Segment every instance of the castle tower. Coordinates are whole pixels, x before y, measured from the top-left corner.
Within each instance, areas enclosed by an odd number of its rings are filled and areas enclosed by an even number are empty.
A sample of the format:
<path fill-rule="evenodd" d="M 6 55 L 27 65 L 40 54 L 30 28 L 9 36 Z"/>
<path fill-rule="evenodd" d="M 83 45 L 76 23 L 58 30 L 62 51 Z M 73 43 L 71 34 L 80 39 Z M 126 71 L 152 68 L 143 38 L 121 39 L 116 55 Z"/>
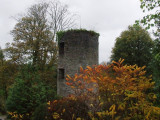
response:
<path fill-rule="evenodd" d="M 57 34 L 58 36 L 59 55 L 58 60 L 58 68 L 57 87 L 57 94 L 63 96 L 64 96 L 68 95 L 71 91 L 71 89 L 65 84 L 66 82 L 65 78 L 67 74 L 71 76 L 72 76 L 79 71 L 81 65 L 84 69 L 87 66 L 97 65 L 98 63 L 98 40 L 99 34 L 92 31 L 82 30 L 71 30 L 64 32 L 60 32 Z"/>

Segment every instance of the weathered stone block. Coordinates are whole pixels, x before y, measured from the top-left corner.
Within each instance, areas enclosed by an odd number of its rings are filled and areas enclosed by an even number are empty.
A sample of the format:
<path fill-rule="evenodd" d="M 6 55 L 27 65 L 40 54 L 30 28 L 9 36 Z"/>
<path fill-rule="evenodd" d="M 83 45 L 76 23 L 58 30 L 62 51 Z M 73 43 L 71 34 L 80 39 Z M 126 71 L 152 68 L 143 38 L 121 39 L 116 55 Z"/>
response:
<path fill-rule="evenodd" d="M 96 33 L 94 34 L 93 32 L 89 31 L 80 31 L 82 30 L 76 31 L 73 30 L 65 32 L 64 33 L 59 40 L 59 51 L 58 64 L 58 68 L 57 87 L 57 94 L 62 96 L 66 96 L 72 92 L 70 88 L 65 84 L 65 77 L 67 74 L 71 76 L 73 76 L 76 72 L 77 74 L 81 65 L 84 68 L 86 68 L 86 66 L 90 66 L 98 64 L 98 46 L 99 44 L 98 39 L 99 35 Z"/>

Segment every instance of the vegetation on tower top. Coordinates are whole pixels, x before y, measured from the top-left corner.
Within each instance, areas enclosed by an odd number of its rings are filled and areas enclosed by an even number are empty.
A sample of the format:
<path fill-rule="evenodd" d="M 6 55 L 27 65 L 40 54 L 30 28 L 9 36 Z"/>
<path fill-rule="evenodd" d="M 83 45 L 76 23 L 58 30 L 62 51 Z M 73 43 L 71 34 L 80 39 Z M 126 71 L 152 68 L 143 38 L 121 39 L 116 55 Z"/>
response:
<path fill-rule="evenodd" d="M 82 32 L 88 32 L 92 35 L 100 36 L 98 35 L 100 34 L 95 32 L 95 31 L 83 29 L 68 29 L 70 30 L 62 31 L 57 32 L 57 41 L 59 42 L 65 33 L 72 32 L 77 32 L 75 33 Z"/>

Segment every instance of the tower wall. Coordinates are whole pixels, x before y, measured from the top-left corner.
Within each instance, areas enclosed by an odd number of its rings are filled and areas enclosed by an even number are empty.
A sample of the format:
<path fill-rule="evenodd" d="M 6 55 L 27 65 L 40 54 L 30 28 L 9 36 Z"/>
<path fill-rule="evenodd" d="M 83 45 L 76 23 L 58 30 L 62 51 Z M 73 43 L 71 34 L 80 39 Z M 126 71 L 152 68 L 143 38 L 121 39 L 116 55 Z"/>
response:
<path fill-rule="evenodd" d="M 98 35 L 93 33 L 89 31 L 73 31 L 75 30 L 71 31 L 65 32 L 59 41 L 59 51 L 58 66 L 58 70 L 57 87 L 57 91 L 58 95 L 65 96 L 71 93 L 71 89 L 64 83 L 66 83 L 65 78 L 67 74 L 71 76 L 75 75 L 74 74 L 79 72 L 79 69 L 81 65 L 84 69 L 87 66 L 97 65 L 98 63 Z"/>

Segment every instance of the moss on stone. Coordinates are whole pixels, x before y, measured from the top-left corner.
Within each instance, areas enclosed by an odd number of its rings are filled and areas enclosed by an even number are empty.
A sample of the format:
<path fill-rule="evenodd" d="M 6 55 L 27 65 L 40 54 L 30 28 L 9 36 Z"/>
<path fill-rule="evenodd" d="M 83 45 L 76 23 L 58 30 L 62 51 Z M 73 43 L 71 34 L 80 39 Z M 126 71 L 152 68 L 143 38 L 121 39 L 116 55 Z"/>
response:
<path fill-rule="evenodd" d="M 70 32 L 88 32 L 92 35 L 96 35 L 99 36 L 99 33 L 96 33 L 95 31 L 83 29 L 69 29 L 71 30 L 61 31 L 57 32 L 57 38 L 58 44 L 59 42 L 65 33 Z"/>

